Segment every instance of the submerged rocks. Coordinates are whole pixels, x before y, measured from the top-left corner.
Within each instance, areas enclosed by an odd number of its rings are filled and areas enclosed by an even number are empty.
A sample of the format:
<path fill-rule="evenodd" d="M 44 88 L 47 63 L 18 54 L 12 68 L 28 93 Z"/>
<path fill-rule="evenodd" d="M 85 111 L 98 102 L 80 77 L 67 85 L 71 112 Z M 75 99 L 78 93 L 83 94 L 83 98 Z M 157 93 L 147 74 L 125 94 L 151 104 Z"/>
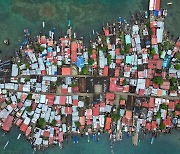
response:
<path fill-rule="evenodd" d="M 5 45 L 9 45 L 10 44 L 9 39 L 4 39 L 3 42 Z"/>

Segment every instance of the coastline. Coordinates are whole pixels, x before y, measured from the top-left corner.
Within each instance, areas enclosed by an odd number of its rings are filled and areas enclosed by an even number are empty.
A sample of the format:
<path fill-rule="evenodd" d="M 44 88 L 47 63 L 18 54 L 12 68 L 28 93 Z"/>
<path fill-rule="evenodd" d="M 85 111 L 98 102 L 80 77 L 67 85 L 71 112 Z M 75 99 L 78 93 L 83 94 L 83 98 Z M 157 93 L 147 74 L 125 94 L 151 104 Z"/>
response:
<path fill-rule="evenodd" d="M 179 137 L 178 137 L 180 133 L 178 131 L 176 132 L 172 132 L 172 134 L 159 136 L 159 137 L 155 139 L 155 143 L 152 145 L 150 144 L 151 140 L 151 137 L 146 136 L 143 140 L 143 135 L 141 138 L 141 143 L 137 147 L 132 145 L 131 143 L 131 139 L 126 137 L 126 135 L 123 136 L 123 140 L 119 144 L 119 142 L 115 143 L 114 148 L 114 153 L 116 154 L 120 153 L 124 154 L 128 153 L 129 154 L 137 154 L 148 153 L 159 154 L 163 153 L 164 154 L 168 154 L 172 152 L 173 150 L 173 154 L 178 154 L 178 153 L 180 149 L 179 145 L 180 145 Z M 110 143 L 108 139 L 108 135 L 107 134 L 103 134 L 100 138 L 100 142 L 95 142 L 91 140 L 89 144 L 87 141 L 87 137 L 80 138 L 79 144 L 74 144 L 73 141 L 66 142 L 66 148 L 62 149 L 59 149 L 59 146 L 51 146 L 47 149 L 44 151 L 38 151 L 35 153 L 40 154 L 44 154 L 44 153 L 48 154 L 59 153 L 63 154 L 72 153 L 91 154 L 95 153 L 98 154 L 102 153 L 107 154 L 111 153 Z M 24 152 L 22 151 L 28 151 L 25 153 L 29 154 L 33 154 L 33 150 L 31 146 L 27 140 L 26 137 L 22 136 L 19 140 L 16 139 L 18 135 L 20 132 L 17 128 L 13 127 L 11 131 L 6 137 L 2 137 L 0 143 L 0 148 L 3 149 L 4 145 L 8 139 L 10 142 L 8 146 L 5 150 L 2 151 L 2 154 L 11 154 L 13 151 L 13 154 L 19 154 Z M 1 132 L 0 130 L 0 137 L 3 133 L 2 130 Z"/>

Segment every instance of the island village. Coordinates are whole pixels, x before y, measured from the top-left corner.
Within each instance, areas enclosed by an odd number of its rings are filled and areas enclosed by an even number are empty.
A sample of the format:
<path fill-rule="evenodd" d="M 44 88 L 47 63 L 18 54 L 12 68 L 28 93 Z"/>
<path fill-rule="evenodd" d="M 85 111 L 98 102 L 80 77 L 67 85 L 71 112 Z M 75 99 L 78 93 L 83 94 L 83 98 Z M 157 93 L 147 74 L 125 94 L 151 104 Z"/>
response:
<path fill-rule="evenodd" d="M 9 132 L 13 126 L 19 127 L 21 133 L 25 135 L 35 149 L 40 149 L 57 144 L 62 148 L 64 147 L 63 142 L 71 137 L 74 143 L 78 143 L 80 136 L 87 135 L 89 140 L 98 141 L 101 133 L 108 133 L 112 147 L 114 142 L 123 140 L 123 133 L 132 137 L 132 144 L 137 146 L 139 141 L 138 136 L 140 132 L 146 134 L 152 134 L 152 144 L 155 137 L 162 134 L 171 132 L 171 129 L 179 129 L 180 127 L 180 63 L 180 39 L 176 39 L 176 42 L 172 41 L 170 34 L 164 28 L 164 19 L 167 14 L 167 10 L 160 9 L 160 0 L 150 0 L 149 5 L 149 11 L 139 13 L 132 15 L 130 23 L 120 17 L 118 22 L 104 26 L 102 32 L 93 32 L 96 37 L 90 41 L 90 47 L 86 48 L 82 39 L 77 39 L 76 35 L 72 30 L 70 21 L 68 25 L 67 35 L 55 40 L 53 31 L 49 31 L 49 35 L 40 35 L 35 39 L 30 39 L 29 30 L 25 30 L 25 40 L 20 44 L 20 48 L 15 57 L 10 60 L 0 63 L 0 126 L 4 132 Z"/>

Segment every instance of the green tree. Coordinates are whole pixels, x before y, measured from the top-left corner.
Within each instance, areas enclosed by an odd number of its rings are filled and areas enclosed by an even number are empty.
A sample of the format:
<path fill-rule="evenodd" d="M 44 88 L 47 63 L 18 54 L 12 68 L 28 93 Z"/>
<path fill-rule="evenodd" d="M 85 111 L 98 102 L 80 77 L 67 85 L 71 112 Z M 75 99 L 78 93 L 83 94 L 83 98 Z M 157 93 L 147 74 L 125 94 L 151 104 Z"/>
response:
<path fill-rule="evenodd" d="M 160 129 L 163 130 L 165 129 L 165 126 L 161 121 L 160 125 Z"/>
<path fill-rule="evenodd" d="M 76 120 L 75 125 L 78 129 L 80 127 L 80 123 L 81 122 L 77 121 Z"/>
<path fill-rule="evenodd" d="M 90 55 L 92 55 L 92 48 L 89 48 L 88 53 Z"/>
<path fill-rule="evenodd" d="M 180 70 L 180 64 L 175 64 L 174 68 L 177 70 Z"/>
<path fill-rule="evenodd" d="M 122 55 L 126 54 L 125 53 L 125 52 L 122 48 L 120 51 L 121 56 Z"/>
<path fill-rule="evenodd" d="M 41 118 L 38 120 L 38 124 L 41 129 L 44 129 L 46 125 L 46 123 L 45 119 Z"/>
<path fill-rule="evenodd" d="M 157 117 L 159 120 L 161 117 L 161 112 L 159 111 L 158 110 L 156 118 Z"/>
<path fill-rule="evenodd" d="M 162 85 L 163 83 L 163 78 L 158 76 L 155 76 L 153 79 L 153 81 L 155 84 Z"/>
<path fill-rule="evenodd" d="M 54 62 L 53 65 L 56 66 L 57 66 L 57 62 Z"/>
<path fill-rule="evenodd" d="M 176 84 L 177 80 L 175 77 L 172 77 L 171 80 L 172 84 Z"/>
<path fill-rule="evenodd" d="M 176 106 L 179 110 L 180 108 L 180 104 L 179 102 Z"/>
<path fill-rule="evenodd" d="M 86 65 L 82 68 L 82 71 L 83 75 L 87 75 L 88 73 L 88 69 Z"/>
<path fill-rule="evenodd" d="M 111 63 L 111 58 L 112 58 L 110 54 L 108 52 L 107 59 L 107 64 L 110 65 Z"/>
<path fill-rule="evenodd" d="M 30 68 L 30 64 L 27 62 L 25 63 L 26 69 L 29 69 Z"/>
<path fill-rule="evenodd" d="M 91 57 L 88 61 L 88 64 L 91 65 L 95 62 L 94 61 Z"/>
<path fill-rule="evenodd" d="M 153 47 L 150 53 L 150 54 L 152 57 L 155 53 L 156 55 L 156 52 L 154 48 Z"/>
<path fill-rule="evenodd" d="M 129 48 L 130 50 L 131 46 L 130 44 L 127 44 L 125 48 L 125 53 L 129 53 Z"/>
<path fill-rule="evenodd" d="M 122 83 L 124 87 L 126 84 L 127 86 L 127 82 L 125 78 Z"/>
<path fill-rule="evenodd" d="M 27 108 L 26 106 L 26 111 L 30 113 L 32 110 L 32 106 L 28 106 Z"/>
<path fill-rule="evenodd" d="M 43 46 L 39 46 L 39 51 L 42 52 L 43 52 L 45 48 Z"/>
<path fill-rule="evenodd" d="M 28 100 L 32 100 L 32 94 L 28 94 L 27 98 Z"/>
<path fill-rule="evenodd" d="M 57 126 L 56 125 L 56 121 L 57 120 L 53 119 L 50 125 L 53 127 Z"/>
<path fill-rule="evenodd" d="M 168 106 L 167 105 L 163 103 L 162 105 L 161 103 L 161 108 L 167 110 L 168 108 Z"/>

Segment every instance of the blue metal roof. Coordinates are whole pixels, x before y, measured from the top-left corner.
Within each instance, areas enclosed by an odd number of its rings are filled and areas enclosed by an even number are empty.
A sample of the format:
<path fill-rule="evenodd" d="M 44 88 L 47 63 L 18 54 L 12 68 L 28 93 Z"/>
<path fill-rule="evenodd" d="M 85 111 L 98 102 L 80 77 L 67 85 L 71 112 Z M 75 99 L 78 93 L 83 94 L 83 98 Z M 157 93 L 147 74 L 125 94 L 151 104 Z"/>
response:
<path fill-rule="evenodd" d="M 52 47 L 48 47 L 48 52 L 52 52 L 52 50 L 53 52 Z"/>
<path fill-rule="evenodd" d="M 84 67 L 84 60 L 83 56 L 78 56 L 77 59 L 76 63 L 77 67 L 82 68 Z"/>

